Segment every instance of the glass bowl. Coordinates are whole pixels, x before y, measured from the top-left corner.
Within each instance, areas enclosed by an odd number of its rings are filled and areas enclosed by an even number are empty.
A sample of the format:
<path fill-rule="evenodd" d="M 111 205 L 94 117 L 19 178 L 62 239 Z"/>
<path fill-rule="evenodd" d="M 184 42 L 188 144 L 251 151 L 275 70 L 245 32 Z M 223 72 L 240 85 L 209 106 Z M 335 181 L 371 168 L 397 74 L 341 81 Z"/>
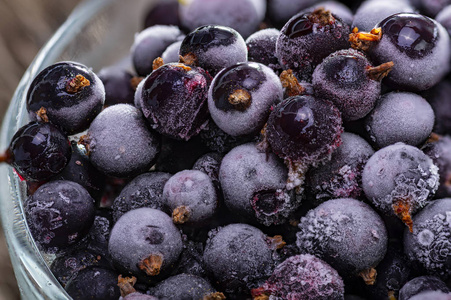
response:
<path fill-rule="evenodd" d="M 16 90 L 4 119 L 0 139 L 0 151 L 5 151 L 16 130 L 28 122 L 26 110 L 26 93 L 33 78 L 44 68 L 58 61 L 69 60 L 80 62 L 92 68 L 96 71 L 103 67 L 119 63 L 125 66 L 130 66 L 128 55 L 135 33 L 141 30 L 145 14 L 156 1 L 150 0 L 86 0 L 81 3 L 38 54 L 25 73 Z M 26 196 L 26 184 L 20 180 L 11 167 L 4 164 L 0 167 L 0 189 L 1 219 L 17 281 L 23 299 L 71 299 L 52 274 L 47 265 L 48 258 L 43 256 L 39 251 L 30 234 L 24 217 L 22 204 Z"/>

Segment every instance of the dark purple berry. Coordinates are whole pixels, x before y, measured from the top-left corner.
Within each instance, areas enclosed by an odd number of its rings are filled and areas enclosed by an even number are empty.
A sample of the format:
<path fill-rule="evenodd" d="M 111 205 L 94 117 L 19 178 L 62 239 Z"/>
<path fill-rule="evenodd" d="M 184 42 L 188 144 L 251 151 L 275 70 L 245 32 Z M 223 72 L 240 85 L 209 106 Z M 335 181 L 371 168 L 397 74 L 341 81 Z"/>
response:
<path fill-rule="evenodd" d="M 310 254 L 303 254 L 290 257 L 275 268 L 272 274 L 263 286 L 252 290 L 252 294 L 255 300 L 259 296 L 265 296 L 271 298 L 289 299 L 324 300 L 343 299 L 344 293 L 344 284 L 342 279 L 336 270 L 320 259 Z"/>
<path fill-rule="evenodd" d="M 97 267 L 89 267 L 81 271 L 67 283 L 65 288 L 67 292 L 72 298 L 74 300 L 84 300 L 88 299 L 97 300 L 117 300 L 120 296 L 120 290 L 117 284 L 118 282 L 118 274 L 114 271 L 110 269 Z"/>
<path fill-rule="evenodd" d="M 438 168 L 438 171 L 440 179 L 440 183 L 437 191 L 435 194 L 435 198 L 443 198 L 451 196 L 451 140 L 450 136 L 442 136 L 444 137 L 439 137 L 437 141 L 433 141 L 426 144 L 424 148 L 422 149 L 424 153 L 430 157 Z"/>
<path fill-rule="evenodd" d="M 207 93 L 209 85 L 208 75 L 204 73 L 200 69 L 177 63 L 163 65 L 146 78 L 142 88 L 140 104 L 144 115 L 153 128 L 160 133 L 176 139 L 188 140 L 193 136 L 199 133 L 201 129 L 205 126 L 208 119 Z"/>
<path fill-rule="evenodd" d="M 365 194 L 369 201 L 375 205 L 382 212 L 387 215 L 398 216 L 412 231 L 412 220 L 411 216 L 416 212 L 428 204 L 438 187 L 439 181 L 438 168 L 434 165 L 433 161 L 418 148 L 401 143 L 397 143 L 381 149 L 371 156 L 364 168 L 362 175 L 362 186 Z"/>
<path fill-rule="evenodd" d="M 309 81 L 314 70 L 317 65 L 330 54 L 341 49 L 345 49 L 349 47 L 348 36 L 350 32 L 349 26 L 340 19 L 324 9 L 320 8 L 312 12 L 300 13 L 292 17 L 285 25 L 282 29 L 276 44 L 276 55 L 284 67 L 293 70 L 300 79 Z"/>
<path fill-rule="evenodd" d="M 269 115 L 271 106 L 277 104 L 282 99 L 283 93 L 281 82 L 272 70 L 264 65 L 259 63 L 247 62 L 249 63 L 241 63 L 224 69 L 215 77 L 210 87 L 208 97 L 208 105 L 211 117 L 218 126 L 225 132 L 233 136 L 249 135 L 258 133 L 264 125 Z"/>
<path fill-rule="evenodd" d="M 438 276 L 445 280 L 450 277 L 451 273 L 451 216 L 451 198 L 443 198 L 445 199 L 435 200 L 413 217 L 413 232 L 405 230 L 404 239 L 404 248 L 405 252 L 411 261 L 417 261 L 424 267 L 429 274 Z"/>
<path fill-rule="evenodd" d="M 150 9 L 145 18 L 144 23 L 144 29 L 155 25 L 174 25 L 180 27 L 179 8 L 179 2 L 176 0 L 172 0 L 170 1 L 159 1 Z"/>
<path fill-rule="evenodd" d="M 232 28 L 218 25 L 210 25 L 197 28 L 186 36 L 180 47 L 180 54 L 183 58 L 184 63 L 193 64 L 202 68 L 208 72 L 213 76 L 217 74 L 221 69 L 229 67 L 241 62 L 247 62 L 247 48 L 244 40 L 242 36 Z"/>
<path fill-rule="evenodd" d="M 148 27 L 135 36 L 135 40 L 131 50 L 131 53 L 134 67 L 139 76 L 146 76 L 152 72 L 153 68 L 153 62 L 156 58 L 160 57 L 166 48 L 173 43 L 179 40 L 183 39 L 184 35 L 178 27 L 166 25 L 154 25 L 156 26 Z"/>
<path fill-rule="evenodd" d="M 73 62 L 61 62 L 50 66 L 43 70 L 36 76 L 31 84 L 27 94 L 27 109 L 31 120 L 36 120 L 39 118 L 43 120 L 47 120 L 59 126 L 68 134 L 78 133 L 87 129 L 92 121 L 102 109 L 105 101 L 105 91 L 104 86 L 100 79 L 88 68 L 81 64 Z"/>
<path fill-rule="evenodd" d="M 412 297 L 423 292 L 432 291 L 439 291 L 444 292 L 449 294 L 450 290 L 442 280 L 435 276 L 425 275 L 427 276 L 421 276 L 414 278 L 409 281 L 403 286 L 399 292 L 399 300 L 407 300 L 412 299 Z M 428 298 L 431 299 L 437 299 L 435 298 Z"/>
<path fill-rule="evenodd" d="M 13 167 L 21 177 L 28 181 L 45 181 L 58 174 L 66 167 L 70 160 L 72 152 L 70 143 L 66 135 L 57 127 L 49 123 L 30 122 L 19 129 L 14 135 L 6 152 L 0 157 L 0 161 L 8 163 Z"/>
<path fill-rule="evenodd" d="M 103 83 L 105 90 L 105 106 L 115 105 L 120 103 L 133 104 L 135 91 L 132 84 L 132 80 L 133 76 L 127 71 L 120 69 L 116 67 L 111 67 L 109 68 L 105 68 L 100 70 L 97 75 Z"/>
<path fill-rule="evenodd" d="M 368 205 L 360 201 L 349 198 L 341 198 L 327 201 L 310 211 L 300 220 L 296 243 L 302 253 L 310 253 L 326 261 L 344 277 L 359 275 L 369 284 L 374 283 L 376 274 L 373 269 L 385 256 L 388 241 L 386 228 L 380 216 Z"/>
<path fill-rule="evenodd" d="M 81 141 L 87 146 L 91 163 L 98 169 L 105 174 L 111 176 L 124 178 L 133 176 L 148 171 L 157 155 L 159 151 L 160 143 L 159 137 L 152 131 L 148 127 L 140 111 L 131 105 L 125 104 L 117 104 L 107 108 L 100 113 L 92 123 L 87 134 Z"/>
<path fill-rule="evenodd" d="M 37 244 L 44 250 L 48 252 L 56 252 L 76 243 L 87 235 L 94 221 L 95 213 L 94 200 L 82 186 L 75 182 L 59 180 L 46 183 L 37 189 L 35 193 L 26 200 L 24 209 L 29 229 Z"/>
<path fill-rule="evenodd" d="M 254 33 L 246 39 L 246 43 L 248 51 L 248 60 L 252 62 L 257 62 L 265 65 L 269 67 L 274 71 L 280 73 L 281 69 L 278 58 L 276 56 L 276 44 L 280 31 L 273 28 L 269 28 L 260 30 Z"/>

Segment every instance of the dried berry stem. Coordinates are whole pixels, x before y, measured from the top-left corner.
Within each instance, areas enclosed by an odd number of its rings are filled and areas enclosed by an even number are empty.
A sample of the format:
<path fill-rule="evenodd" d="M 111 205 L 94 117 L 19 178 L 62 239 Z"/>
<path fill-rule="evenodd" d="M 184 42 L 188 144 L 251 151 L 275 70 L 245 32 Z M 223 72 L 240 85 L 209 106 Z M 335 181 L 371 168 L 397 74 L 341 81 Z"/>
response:
<path fill-rule="evenodd" d="M 217 292 L 213 293 L 203 296 L 202 300 L 222 300 L 226 299 L 225 295 L 221 292 Z"/>
<path fill-rule="evenodd" d="M 163 263 L 163 255 L 159 253 L 155 254 L 151 254 L 147 257 L 140 261 L 138 265 L 139 269 L 143 271 L 148 275 L 151 276 L 155 276 L 159 274 Z"/>
<path fill-rule="evenodd" d="M 324 8 L 320 7 L 312 12 L 308 17 L 309 20 L 313 23 L 319 24 L 323 26 L 326 26 L 335 23 L 335 19 L 329 10 L 325 10 Z"/>
<path fill-rule="evenodd" d="M 349 36 L 349 40 L 351 43 L 351 47 L 358 50 L 365 51 L 369 50 L 372 45 L 380 40 L 382 36 L 382 33 L 381 28 L 375 28 L 373 29 L 369 32 L 358 32 L 358 28 L 356 27 L 355 27 L 352 32 Z"/>
<path fill-rule="evenodd" d="M 90 85 L 90 81 L 80 74 L 78 74 L 72 79 L 67 82 L 66 87 L 66 91 L 71 94 L 74 94 L 79 92 L 85 87 Z"/>
<path fill-rule="evenodd" d="M 275 250 L 283 248 L 286 244 L 286 243 L 281 235 L 276 235 L 273 237 L 268 237 L 268 240 L 270 244 L 270 248 Z"/>
<path fill-rule="evenodd" d="M 163 64 L 164 66 L 164 62 L 162 58 L 161 57 L 157 57 L 157 58 L 153 60 L 152 69 L 155 70 L 162 66 Z"/>
<path fill-rule="evenodd" d="M 181 57 L 179 54 L 179 62 L 185 64 L 185 65 L 189 65 L 196 66 L 197 64 L 197 58 L 193 53 L 189 53 Z"/>
<path fill-rule="evenodd" d="M 413 223 L 410 211 L 411 209 L 410 199 L 408 198 L 404 198 L 397 200 L 393 205 L 393 209 L 396 215 L 409 227 L 409 231 L 413 233 Z"/>
<path fill-rule="evenodd" d="M 43 107 L 41 107 L 36 113 L 37 117 L 39 121 L 46 122 L 46 123 L 50 121 L 49 120 L 47 114 L 47 110 Z"/>
<path fill-rule="evenodd" d="M 269 300 L 269 295 L 268 295 L 263 287 L 258 287 L 260 288 L 255 288 L 251 290 L 252 299 L 255 300 Z"/>
<path fill-rule="evenodd" d="M 389 72 L 393 69 L 394 64 L 391 60 L 390 62 L 384 63 L 380 65 L 375 67 L 371 67 L 367 68 L 367 74 L 369 78 L 376 81 L 380 81 L 385 77 L 387 76 Z"/>
<path fill-rule="evenodd" d="M 280 80 L 284 89 L 285 89 L 285 92 L 289 97 L 294 96 L 300 95 L 305 92 L 305 88 L 300 85 L 298 81 L 294 75 L 292 70 L 290 69 L 283 71 L 280 75 Z"/>
<path fill-rule="evenodd" d="M 137 278 L 133 276 L 131 277 L 127 277 L 123 278 L 122 275 L 119 275 L 118 278 L 118 285 L 120 289 L 121 295 L 122 297 L 126 297 L 129 294 L 136 292 L 135 288 L 134 290 L 134 285 L 136 284 L 137 280 Z"/>
<path fill-rule="evenodd" d="M 429 143 L 434 143 L 439 141 L 442 137 L 440 135 L 433 132 L 432 132 L 429 137 L 427 141 L 426 140 L 426 144 Z"/>
<path fill-rule="evenodd" d="M 88 135 L 81 135 L 78 142 L 79 145 L 83 145 L 84 146 L 86 150 L 86 153 L 89 157 L 91 149 L 90 148 L 90 139 Z"/>
<path fill-rule="evenodd" d="M 6 163 L 11 164 L 13 160 L 12 154 L 10 150 L 9 152 L 9 149 L 4 152 L 5 153 L 0 154 L 0 163 Z"/>
<path fill-rule="evenodd" d="M 252 98 L 250 93 L 247 91 L 243 89 L 236 89 L 230 94 L 228 98 L 228 102 L 234 106 L 236 110 L 240 111 L 244 111 L 250 106 L 252 102 Z"/>
<path fill-rule="evenodd" d="M 174 223 L 177 224 L 183 224 L 189 220 L 191 213 L 190 209 L 188 207 L 184 206 L 179 206 L 173 210 L 172 217 Z"/>
<path fill-rule="evenodd" d="M 372 268 L 370 268 L 360 272 L 359 275 L 360 276 L 362 277 L 366 285 L 374 285 L 374 284 L 376 280 L 377 273 L 376 269 Z"/>

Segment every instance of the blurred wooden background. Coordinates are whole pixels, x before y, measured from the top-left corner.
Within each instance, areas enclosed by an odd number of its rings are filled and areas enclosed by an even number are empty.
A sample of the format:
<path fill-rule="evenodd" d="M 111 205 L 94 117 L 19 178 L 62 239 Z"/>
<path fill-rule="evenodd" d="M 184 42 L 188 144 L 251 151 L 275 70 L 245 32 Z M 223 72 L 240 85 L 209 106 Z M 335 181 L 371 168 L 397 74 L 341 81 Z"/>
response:
<path fill-rule="evenodd" d="M 77 5 L 80 0 L 0 0 L 0 120 L 2 120 L 14 91 L 27 67 L 31 62 L 39 50 L 52 35 L 57 28 L 62 24 L 72 9 Z M 19 295 L 15 279 L 10 262 L 3 234 L 1 230 L 0 235 L 0 300 L 12 300 L 19 299 Z"/>

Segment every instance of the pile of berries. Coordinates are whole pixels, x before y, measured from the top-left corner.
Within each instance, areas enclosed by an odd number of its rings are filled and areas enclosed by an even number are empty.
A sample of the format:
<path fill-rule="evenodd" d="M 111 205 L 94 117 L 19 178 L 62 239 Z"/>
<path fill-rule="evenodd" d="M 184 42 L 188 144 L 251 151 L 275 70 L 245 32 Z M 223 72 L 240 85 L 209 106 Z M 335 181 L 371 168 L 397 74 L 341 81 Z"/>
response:
<path fill-rule="evenodd" d="M 73 299 L 191 299 L 196 300 L 247 299 L 451 299 L 451 137 L 451 84 L 447 75 L 450 69 L 451 6 L 441 5 L 445 2 L 369 0 L 352 4 L 355 13 L 343 3 L 296 0 L 202 0 L 162 1 L 148 13 L 145 29 L 137 35 L 131 49 L 132 71 L 110 65 L 96 73 L 82 64 L 67 61 L 48 66 L 32 82 L 26 98 L 30 122 L 18 130 L 0 160 L 11 165 L 28 186 L 28 197 L 23 205 L 28 226 L 40 250 L 54 256 L 49 268 Z"/>

